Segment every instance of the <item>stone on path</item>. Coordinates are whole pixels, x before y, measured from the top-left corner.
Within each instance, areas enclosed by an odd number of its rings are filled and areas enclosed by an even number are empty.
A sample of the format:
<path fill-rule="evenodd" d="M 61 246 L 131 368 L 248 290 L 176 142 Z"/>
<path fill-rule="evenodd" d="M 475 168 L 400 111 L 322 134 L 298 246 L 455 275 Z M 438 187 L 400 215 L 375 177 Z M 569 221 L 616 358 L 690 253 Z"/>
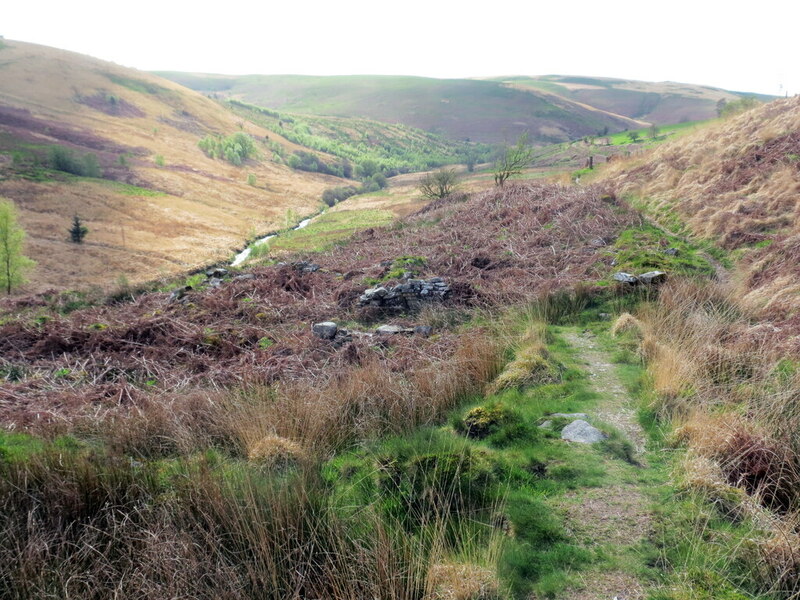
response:
<path fill-rule="evenodd" d="M 599 442 L 605 440 L 608 436 L 598 429 L 594 427 L 587 422 L 579 419 L 566 426 L 562 431 L 561 438 L 569 441 L 590 444 Z"/>

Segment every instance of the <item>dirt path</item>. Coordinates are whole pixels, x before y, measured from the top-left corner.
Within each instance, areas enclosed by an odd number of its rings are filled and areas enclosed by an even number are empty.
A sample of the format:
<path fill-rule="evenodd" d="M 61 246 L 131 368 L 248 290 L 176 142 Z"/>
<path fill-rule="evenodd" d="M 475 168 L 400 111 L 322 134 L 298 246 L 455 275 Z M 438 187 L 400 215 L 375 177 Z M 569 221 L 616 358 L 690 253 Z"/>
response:
<path fill-rule="evenodd" d="M 608 484 L 602 487 L 581 488 L 564 496 L 560 508 L 566 512 L 569 531 L 581 544 L 591 549 L 603 548 L 604 552 L 618 558 L 613 562 L 620 565 L 612 569 L 592 570 L 582 573 L 580 587 L 567 592 L 564 597 L 573 600 L 637 600 L 647 597 L 647 590 L 631 571 L 637 570 L 630 564 L 636 562 L 637 548 L 653 533 L 648 498 L 643 492 L 641 480 L 642 469 L 646 468 L 643 454 L 645 449 L 645 434 L 638 422 L 632 400 L 618 378 L 616 368 L 610 361 L 608 354 L 599 346 L 596 336 L 574 329 L 563 332 L 563 337 L 577 353 L 578 360 L 588 372 L 593 390 L 601 396 L 597 408 L 589 413 L 591 418 L 611 425 L 625 435 L 635 448 L 639 465 L 630 464 L 617 459 L 608 458 Z"/>

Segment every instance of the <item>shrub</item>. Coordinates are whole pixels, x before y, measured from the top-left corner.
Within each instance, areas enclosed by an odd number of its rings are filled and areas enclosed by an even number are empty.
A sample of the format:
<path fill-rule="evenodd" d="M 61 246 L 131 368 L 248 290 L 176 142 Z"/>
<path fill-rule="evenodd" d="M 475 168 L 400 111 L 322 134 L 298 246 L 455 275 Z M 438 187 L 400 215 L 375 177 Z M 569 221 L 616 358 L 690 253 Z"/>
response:
<path fill-rule="evenodd" d="M 198 145 L 203 152 L 208 156 L 215 159 L 219 158 L 227 161 L 239 167 L 246 160 L 254 155 L 256 151 L 255 144 L 251 136 L 243 132 L 238 132 L 224 138 L 220 136 L 207 136 L 200 141 Z"/>
<path fill-rule="evenodd" d="M 102 177 L 102 172 L 99 166 L 97 156 L 91 153 L 86 154 L 81 157 L 76 156 L 71 149 L 59 146 L 53 146 L 49 152 L 49 163 L 52 169 L 58 170 L 80 176 L 93 177 L 97 178 Z"/>
<path fill-rule="evenodd" d="M 483 439 L 498 431 L 498 430 L 506 425 L 517 423 L 521 420 L 518 414 L 511 409 L 502 404 L 488 404 L 490 405 L 476 407 L 468 411 L 462 420 L 456 424 L 457 430 L 468 437 L 476 439 Z"/>
<path fill-rule="evenodd" d="M 458 179 L 455 169 L 442 169 L 435 172 L 426 174 L 420 182 L 419 191 L 426 198 L 432 200 L 443 198 L 453 193 L 457 189 Z"/>

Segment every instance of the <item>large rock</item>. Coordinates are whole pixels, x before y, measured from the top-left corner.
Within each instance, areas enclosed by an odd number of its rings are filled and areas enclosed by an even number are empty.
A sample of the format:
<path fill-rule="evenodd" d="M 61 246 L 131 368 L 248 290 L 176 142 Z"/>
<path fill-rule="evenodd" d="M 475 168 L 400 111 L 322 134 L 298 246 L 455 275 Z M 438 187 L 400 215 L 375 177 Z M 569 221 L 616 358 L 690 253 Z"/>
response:
<path fill-rule="evenodd" d="M 617 272 L 612 276 L 615 281 L 631 285 L 636 285 L 639 283 L 639 279 L 635 276 L 631 274 L 623 272 Z"/>
<path fill-rule="evenodd" d="M 605 440 L 608 436 L 598 429 L 594 427 L 587 422 L 579 419 L 566 426 L 562 431 L 561 438 L 573 442 L 589 444 L 596 443 Z"/>
<path fill-rule="evenodd" d="M 412 329 L 394 325 L 380 325 L 376 330 L 377 335 L 390 335 L 407 334 L 411 334 L 415 331 Z"/>
<path fill-rule="evenodd" d="M 655 285 L 660 284 L 666 281 L 667 275 L 665 272 L 657 271 L 652 271 L 639 275 L 638 278 L 643 284 L 650 285 Z"/>
<path fill-rule="evenodd" d="M 312 328 L 312 333 L 322 339 L 331 340 L 335 338 L 338 330 L 337 324 L 333 322 L 321 322 L 313 325 Z"/>

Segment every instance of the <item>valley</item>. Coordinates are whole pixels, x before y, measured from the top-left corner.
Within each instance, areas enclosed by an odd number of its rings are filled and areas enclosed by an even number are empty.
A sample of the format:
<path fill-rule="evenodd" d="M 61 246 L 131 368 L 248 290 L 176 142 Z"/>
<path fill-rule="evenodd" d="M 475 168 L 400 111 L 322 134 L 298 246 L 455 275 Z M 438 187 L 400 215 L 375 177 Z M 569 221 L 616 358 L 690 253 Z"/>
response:
<path fill-rule="evenodd" d="M 0 196 L 11 200 L 27 237 L 24 250 L 37 264 L 0 304 L 0 598 L 196 598 L 300 600 L 602 600 L 794 600 L 800 596 L 800 358 L 797 281 L 800 98 L 753 98 L 706 86 L 556 75 L 443 80 L 387 76 L 234 76 L 138 71 L 50 48 L 8 40 L 0 46 Z M 422 184 L 439 174 L 453 186 L 426 196 Z M 75 214 L 88 229 L 81 244 L 69 239 Z M 519 164 L 502 179 L 497 173 L 516 151 Z"/>

